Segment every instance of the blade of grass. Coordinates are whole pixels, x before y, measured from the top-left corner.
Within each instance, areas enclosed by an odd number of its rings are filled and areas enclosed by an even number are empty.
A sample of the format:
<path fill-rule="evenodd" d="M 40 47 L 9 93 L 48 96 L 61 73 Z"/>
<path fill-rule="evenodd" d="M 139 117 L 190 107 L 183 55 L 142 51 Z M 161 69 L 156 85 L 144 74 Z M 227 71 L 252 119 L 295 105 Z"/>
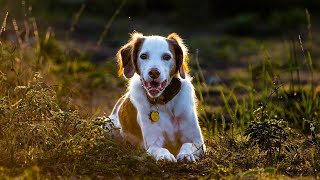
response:
<path fill-rule="evenodd" d="M 7 12 L 4 18 L 0 31 L 0 37 L 2 33 L 3 32 L 7 29 L 6 28 L 7 18 L 9 13 Z"/>

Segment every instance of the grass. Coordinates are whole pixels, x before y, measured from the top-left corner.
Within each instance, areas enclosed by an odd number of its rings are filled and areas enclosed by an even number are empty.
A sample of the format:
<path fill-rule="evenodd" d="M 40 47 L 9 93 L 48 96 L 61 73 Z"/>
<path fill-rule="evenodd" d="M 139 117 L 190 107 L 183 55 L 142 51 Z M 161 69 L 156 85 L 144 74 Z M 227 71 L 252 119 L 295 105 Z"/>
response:
<path fill-rule="evenodd" d="M 227 59 L 234 63 L 238 58 L 252 56 L 257 53 L 261 53 L 262 60 L 252 65 L 247 64 L 248 70 L 239 77 L 214 85 L 206 83 L 208 68 L 203 67 L 206 57 L 197 52 L 191 60 L 192 74 L 195 78 L 194 83 L 199 99 L 199 118 L 208 149 L 207 155 L 194 164 L 156 162 L 142 150 L 112 137 L 102 126 L 109 121 L 103 112 L 110 112 L 114 102 L 125 82 L 117 77 L 115 61 L 111 60 L 100 66 L 92 64 L 88 55 L 70 47 L 67 42 L 58 41 L 50 29 L 44 32 L 38 31 L 35 19 L 31 18 L 26 22 L 33 29 L 27 37 L 16 33 L 19 44 L 1 41 L 0 60 L 0 176 L 7 178 L 43 179 L 48 178 L 136 178 L 217 179 L 288 178 L 292 177 L 319 178 L 320 164 L 320 146 L 319 142 L 320 114 L 319 86 L 315 78 L 319 72 L 311 55 L 310 47 L 301 50 L 306 44 L 301 40 L 291 42 L 288 52 L 280 52 L 281 57 L 288 57 L 279 63 L 275 62 L 266 47 L 262 47 L 252 39 L 242 39 L 249 48 L 239 47 L 238 43 L 233 43 L 226 37 L 219 39 L 195 39 L 192 44 L 199 47 L 204 43 L 208 46 L 221 47 L 227 50 L 204 50 L 213 56 Z M 310 75 L 309 81 L 303 85 L 303 74 Z M 6 16 L 2 30 L 11 19 Z M 35 41 L 30 45 L 25 37 Z M 23 25 L 16 22 L 16 29 Z M 309 34 L 308 43 L 313 39 Z M 219 102 L 214 107 L 213 102 Z M 297 55 L 302 52 L 302 56 Z"/>

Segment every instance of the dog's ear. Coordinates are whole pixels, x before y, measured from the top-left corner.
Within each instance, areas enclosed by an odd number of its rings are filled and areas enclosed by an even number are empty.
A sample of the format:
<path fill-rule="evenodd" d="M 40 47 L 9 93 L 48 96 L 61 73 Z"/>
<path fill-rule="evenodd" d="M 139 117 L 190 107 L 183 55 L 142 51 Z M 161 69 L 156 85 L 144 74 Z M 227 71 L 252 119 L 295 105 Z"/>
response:
<path fill-rule="evenodd" d="M 132 62 L 131 59 L 132 48 L 132 44 L 130 42 L 125 45 L 121 47 L 117 54 L 117 60 L 119 65 L 119 69 L 118 74 L 119 76 L 124 75 L 124 77 L 129 78 L 131 78 L 134 74 L 135 70 Z"/>
<path fill-rule="evenodd" d="M 127 79 L 132 77 L 134 74 L 134 73 L 138 71 L 136 65 L 137 65 L 136 60 L 137 62 L 137 54 L 142 42 L 143 34 L 135 32 L 131 34 L 131 38 L 129 39 L 128 43 L 121 47 L 118 51 L 116 57 L 117 55 L 117 59 L 119 66 L 118 76 L 124 75 Z"/>
<path fill-rule="evenodd" d="M 167 38 L 171 40 L 172 40 L 173 43 L 172 43 L 174 50 L 176 62 L 176 72 L 180 71 L 179 72 L 180 76 L 184 79 L 185 78 L 187 73 L 188 73 L 187 61 L 188 55 L 188 50 L 182 39 L 179 35 L 175 33 L 171 33 Z"/>

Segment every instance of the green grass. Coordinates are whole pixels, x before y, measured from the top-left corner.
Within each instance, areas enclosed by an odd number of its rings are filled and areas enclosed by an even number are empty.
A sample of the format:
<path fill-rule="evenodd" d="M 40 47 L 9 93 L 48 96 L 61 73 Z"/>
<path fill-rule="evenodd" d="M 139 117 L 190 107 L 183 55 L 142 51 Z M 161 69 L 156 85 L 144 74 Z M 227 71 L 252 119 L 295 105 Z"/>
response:
<path fill-rule="evenodd" d="M 300 41 L 292 42 L 287 51 L 279 52 L 279 58 L 288 57 L 276 63 L 267 47 L 261 46 L 256 40 L 243 38 L 236 42 L 232 41 L 235 37 L 224 37 L 217 39 L 196 38 L 191 40 L 194 47 L 203 45 L 216 48 L 215 50 L 205 49 L 206 56 L 202 56 L 202 50 L 191 57 L 191 70 L 199 100 L 199 119 L 208 149 L 207 156 L 192 164 L 157 162 L 146 154 L 145 151 L 114 138 L 102 127 L 109 119 L 105 118 L 105 113 L 109 113 L 118 96 L 120 96 L 119 90 L 124 90 L 125 81 L 117 76 L 115 60 L 111 59 L 106 63 L 99 66 L 91 63 L 89 56 L 69 46 L 68 42 L 58 41 L 50 31 L 40 32 L 35 28 L 29 35 L 37 39 L 33 45 L 25 45 L 23 38 L 20 44 L 14 44 L 10 42 L 1 41 L 0 59 L 0 176 L 6 178 L 24 178 L 28 179 L 59 178 L 159 178 L 187 178 L 218 179 L 285 178 L 294 177 L 319 178 L 320 164 L 320 145 L 319 141 L 320 115 L 319 85 L 316 79 L 318 72 L 316 68 L 317 62 L 313 60 L 309 48 L 301 49 L 306 44 Z M 209 69 L 202 66 L 207 58 L 218 57 L 232 63 L 247 56 L 259 57 L 261 61 L 251 64 L 246 64 L 247 70 L 225 82 L 214 85 L 205 83 Z M 36 27 L 34 19 L 27 22 Z M 303 84 L 301 79 L 308 79 L 307 83 Z M 308 43 L 311 44 L 312 37 L 308 37 Z M 302 52 L 303 56 L 297 56 L 298 52 Z M 213 102 L 218 102 L 219 105 L 213 106 Z M 245 46 L 239 47 L 243 41 Z M 222 76 L 228 76 L 226 71 Z"/>

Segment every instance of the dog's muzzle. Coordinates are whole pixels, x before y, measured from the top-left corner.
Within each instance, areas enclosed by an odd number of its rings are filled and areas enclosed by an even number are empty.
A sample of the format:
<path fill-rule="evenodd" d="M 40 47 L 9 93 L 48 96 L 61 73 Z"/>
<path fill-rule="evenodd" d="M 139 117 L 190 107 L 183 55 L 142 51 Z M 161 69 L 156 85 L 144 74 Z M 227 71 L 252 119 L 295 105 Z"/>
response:
<path fill-rule="evenodd" d="M 167 80 L 165 80 L 161 82 L 160 82 L 153 80 L 149 82 L 145 80 L 141 80 L 143 81 L 143 86 L 146 90 L 151 96 L 155 96 L 157 95 L 165 89 L 167 84 Z"/>

